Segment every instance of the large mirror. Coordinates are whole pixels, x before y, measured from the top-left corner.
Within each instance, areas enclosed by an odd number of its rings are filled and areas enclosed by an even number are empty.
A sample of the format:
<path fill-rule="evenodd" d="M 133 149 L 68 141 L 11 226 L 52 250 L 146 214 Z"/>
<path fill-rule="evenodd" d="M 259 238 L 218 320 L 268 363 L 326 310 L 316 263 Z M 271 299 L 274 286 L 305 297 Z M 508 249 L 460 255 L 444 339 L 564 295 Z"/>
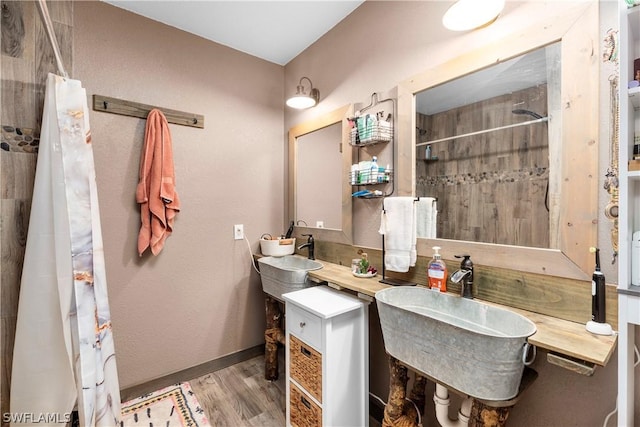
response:
<path fill-rule="evenodd" d="M 352 112 L 352 106 L 346 106 L 327 114 L 293 127 L 289 131 L 289 220 L 294 222 L 298 232 L 306 234 L 312 233 L 318 239 L 340 243 L 352 243 L 351 210 L 351 188 L 347 181 L 351 159 L 350 147 L 348 143 L 349 129 L 347 118 Z"/>
<path fill-rule="evenodd" d="M 500 63 L 455 79 L 416 94 L 416 169 L 415 196 L 437 198 L 438 215 L 436 228 L 438 238 L 543 248 L 557 247 L 558 212 L 558 172 L 550 169 L 549 158 L 557 156 L 560 136 L 560 83 L 560 43 L 556 42 Z"/>
<path fill-rule="evenodd" d="M 419 239 L 419 252 L 430 253 L 430 246 L 442 246 L 445 257 L 450 259 L 457 253 L 471 253 L 475 262 L 479 264 L 584 280 L 591 275 L 594 260 L 588 248 L 597 244 L 597 164 L 599 60 L 597 6 L 587 5 L 571 11 L 572 16 L 554 17 L 554 25 L 546 22 L 524 31 L 520 37 L 511 37 L 434 68 L 399 85 L 399 140 L 409 143 L 399 168 L 401 193 L 438 198 L 437 239 Z"/>

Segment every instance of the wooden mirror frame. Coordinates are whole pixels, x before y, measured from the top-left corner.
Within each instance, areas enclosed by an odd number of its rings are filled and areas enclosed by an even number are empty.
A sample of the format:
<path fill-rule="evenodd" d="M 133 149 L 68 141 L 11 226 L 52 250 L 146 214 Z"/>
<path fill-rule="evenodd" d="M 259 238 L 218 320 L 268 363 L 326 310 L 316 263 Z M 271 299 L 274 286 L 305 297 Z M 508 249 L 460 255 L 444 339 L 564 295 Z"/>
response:
<path fill-rule="evenodd" d="M 324 115 L 292 127 L 288 133 L 288 158 L 289 162 L 288 191 L 288 211 L 287 218 L 291 221 L 297 221 L 296 204 L 297 197 L 296 180 L 298 168 L 297 153 L 297 138 L 315 131 L 337 123 L 342 123 L 341 151 L 342 155 L 342 225 L 340 230 L 335 229 L 304 226 L 294 224 L 298 234 L 313 234 L 315 239 L 337 243 L 352 244 L 353 239 L 352 226 L 352 189 L 347 179 L 351 165 L 352 154 L 349 142 L 350 129 L 347 118 L 353 115 L 353 105 L 347 105 Z"/>
<path fill-rule="evenodd" d="M 559 167 L 560 205 L 560 225 L 557 250 L 440 239 L 418 239 L 418 254 L 429 254 L 432 246 L 441 246 L 444 259 L 453 259 L 454 254 L 469 253 L 476 264 L 588 281 L 595 264 L 594 257 L 589 251 L 589 246 L 597 246 L 598 199 L 599 76 L 600 57 L 598 2 L 589 2 L 570 9 L 565 13 L 548 18 L 527 29 L 508 35 L 503 39 L 443 63 L 400 83 L 398 87 L 398 128 L 399 152 L 397 170 L 398 195 L 415 195 L 416 153 L 416 125 L 415 94 L 432 87 L 520 55 L 551 43 L 561 41 L 561 102 L 562 138 L 560 159 L 553 162 L 553 167 Z"/>

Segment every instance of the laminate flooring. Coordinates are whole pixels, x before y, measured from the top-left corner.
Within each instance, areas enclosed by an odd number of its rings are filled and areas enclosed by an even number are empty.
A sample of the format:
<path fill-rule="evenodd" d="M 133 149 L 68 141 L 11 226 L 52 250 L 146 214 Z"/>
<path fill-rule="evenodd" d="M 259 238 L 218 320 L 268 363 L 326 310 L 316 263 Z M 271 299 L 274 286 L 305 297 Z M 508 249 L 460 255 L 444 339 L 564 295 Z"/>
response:
<path fill-rule="evenodd" d="M 212 426 L 227 427 L 281 427 L 285 425 L 285 396 L 286 392 L 284 360 L 280 360 L 278 381 L 269 381 L 264 378 L 265 367 L 264 356 L 260 355 L 245 361 L 191 380 L 189 382 L 200 404 L 206 412 Z"/>
<path fill-rule="evenodd" d="M 206 412 L 208 418 L 212 426 L 221 427 L 282 427 L 286 425 L 286 393 L 284 352 L 280 349 L 279 370 L 279 379 L 275 381 L 269 381 L 264 378 L 264 354 L 191 380 L 189 382 L 200 404 Z M 371 417 L 369 427 L 381 427 L 380 422 Z"/>

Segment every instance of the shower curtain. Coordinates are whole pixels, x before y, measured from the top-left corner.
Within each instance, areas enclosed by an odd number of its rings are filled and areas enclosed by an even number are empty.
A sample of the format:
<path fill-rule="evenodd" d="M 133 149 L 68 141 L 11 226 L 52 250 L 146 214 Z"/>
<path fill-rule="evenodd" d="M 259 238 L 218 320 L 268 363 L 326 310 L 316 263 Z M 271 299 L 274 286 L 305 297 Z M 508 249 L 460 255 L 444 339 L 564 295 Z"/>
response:
<path fill-rule="evenodd" d="M 64 425 L 76 405 L 82 426 L 115 426 L 120 421 L 120 398 L 106 282 L 104 258 L 86 94 L 79 81 L 48 74 L 40 143 L 20 293 L 14 352 L 10 403 L 13 425 Z"/>

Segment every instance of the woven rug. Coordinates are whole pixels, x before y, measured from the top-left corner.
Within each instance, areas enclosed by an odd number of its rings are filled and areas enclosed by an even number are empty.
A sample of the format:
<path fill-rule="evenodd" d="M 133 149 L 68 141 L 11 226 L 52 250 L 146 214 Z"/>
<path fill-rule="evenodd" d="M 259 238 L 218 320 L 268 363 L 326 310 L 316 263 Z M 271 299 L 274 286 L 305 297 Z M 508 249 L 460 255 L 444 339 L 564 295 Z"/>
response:
<path fill-rule="evenodd" d="M 205 413 L 198 401 L 188 382 L 184 382 L 167 387 L 123 403 L 120 427 L 138 426 L 151 427 L 205 427 L 210 425 Z"/>

